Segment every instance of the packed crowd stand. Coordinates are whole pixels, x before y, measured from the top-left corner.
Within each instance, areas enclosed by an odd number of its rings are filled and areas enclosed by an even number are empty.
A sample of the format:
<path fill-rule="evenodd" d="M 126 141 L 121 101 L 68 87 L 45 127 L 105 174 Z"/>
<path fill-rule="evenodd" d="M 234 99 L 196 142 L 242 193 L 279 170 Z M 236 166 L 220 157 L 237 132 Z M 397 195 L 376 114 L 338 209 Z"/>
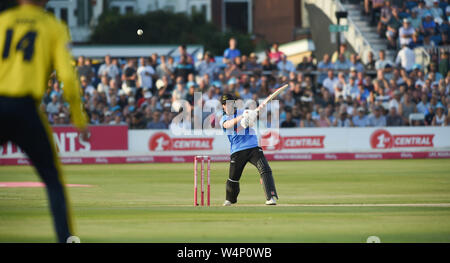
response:
<path fill-rule="evenodd" d="M 170 56 L 155 54 L 145 57 L 124 59 L 107 56 L 99 63 L 93 64 L 91 58 L 77 57 L 76 66 L 80 79 L 84 105 L 92 125 L 128 125 L 130 129 L 169 129 L 173 118 L 180 112 L 172 106 L 180 100 L 186 100 L 193 106 L 195 92 L 201 92 L 203 105 L 218 100 L 223 93 L 233 93 L 238 99 L 259 101 L 270 95 L 272 91 L 285 83 L 289 84 L 288 90 L 279 96 L 280 128 L 299 127 L 375 127 L 398 126 L 445 126 L 449 124 L 448 112 L 450 108 L 450 75 L 448 71 L 448 53 L 443 52 L 438 60 L 423 68 L 414 62 L 411 68 L 406 67 L 402 59 L 388 60 L 382 50 L 378 54 L 368 53 L 367 63 L 363 63 L 360 55 L 349 52 L 347 44 L 342 44 L 338 51 L 318 59 L 311 55 L 305 56 L 301 62 L 296 65 L 291 62 L 283 52 L 279 51 L 277 43 L 273 44 L 259 60 L 255 52 L 247 55 L 240 52 L 235 39 L 230 39 L 229 46 L 224 52 L 223 57 L 214 57 L 208 52 L 195 57 L 187 53 L 184 44 L 178 47 L 180 56 L 176 58 Z M 46 112 L 49 120 L 54 125 L 65 125 L 69 123 L 67 104 L 63 100 L 61 95 L 64 90 L 63 83 L 56 82 L 56 76 L 49 81 L 48 90 L 41 104 L 42 111 Z M 209 113 L 203 113 L 202 119 L 208 118 Z M 267 128 L 272 124 L 268 119 Z M 187 128 L 193 127 L 189 122 Z"/>

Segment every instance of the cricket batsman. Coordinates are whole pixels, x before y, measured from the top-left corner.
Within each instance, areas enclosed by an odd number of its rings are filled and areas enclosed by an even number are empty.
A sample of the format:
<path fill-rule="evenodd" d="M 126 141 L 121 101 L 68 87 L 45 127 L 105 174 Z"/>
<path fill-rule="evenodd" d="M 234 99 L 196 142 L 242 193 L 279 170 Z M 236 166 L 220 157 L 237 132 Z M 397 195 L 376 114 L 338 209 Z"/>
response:
<path fill-rule="evenodd" d="M 226 199 L 223 206 L 230 206 L 237 202 L 237 198 L 240 191 L 239 181 L 241 177 L 245 165 L 249 162 L 257 168 L 261 177 L 266 197 L 265 205 L 276 205 L 278 197 L 271 169 L 263 153 L 262 148 L 258 146 L 258 139 L 255 132 L 252 128 L 257 120 L 257 112 L 250 110 L 235 110 L 234 103 L 236 99 L 232 94 L 224 94 L 221 99 L 222 106 L 224 113 L 220 123 L 221 126 L 226 133 L 230 142 L 231 150 L 229 177 L 226 183 Z"/>

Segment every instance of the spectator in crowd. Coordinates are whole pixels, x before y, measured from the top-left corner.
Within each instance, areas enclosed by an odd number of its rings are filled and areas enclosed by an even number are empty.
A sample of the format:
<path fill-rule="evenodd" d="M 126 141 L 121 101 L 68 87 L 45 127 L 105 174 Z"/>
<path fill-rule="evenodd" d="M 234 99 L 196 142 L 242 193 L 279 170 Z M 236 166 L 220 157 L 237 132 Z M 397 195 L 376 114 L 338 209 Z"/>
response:
<path fill-rule="evenodd" d="M 415 56 L 414 51 L 413 51 L 409 48 L 407 44 L 403 44 L 402 47 L 402 49 L 398 52 L 395 63 L 400 66 L 408 72 L 410 72 L 412 70 L 415 63 Z"/>
<path fill-rule="evenodd" d="M 334 94 L 335 90 L 334 91 L 335 86 L 339 84 L 339 80 L 334 76 L 334 74 L 333 70 L 328 70 L 327 78 L 323 81 L 323 87 L 324 87 L 332 94 Z"/>
<path fill-rule="evenodd" d="M 383 69 L 385 72 L 392 69 L 390 68 L 395 64 L 391 61 L 386 59 L 385 52 L 385 50 L 380 50 L 379 53 L 379 58 L 376 62 L 375 65 L 375 69 L 378 70 Z M 386 67 L 389 65 L 391 67 Z"/>
<path fill-rule="evenodd" d="M 137 74 L 136 63 L 135 59 L 129 59 L 123 71 L 122 78 L 123 86 L 122 84 L 122 89 L 126 92 L 128 96 L 132 96 L 136 94 L 137 92 L 136 87 L 137 87 L 136 83 L 137 79 Z"/>
<path fill-rule="evenodd" d="M 445 114 L 445 109 L 442 103 L 439 102 L 436 106 L 436 112 L 431 123 L 432 126 L 447 126 L 448 124 L 448 119 L 446 115 Z"/>
<path fill-rule="evenodd" d="M 229 43 L 229 48 L 228 48 L 224 51 L 223 58 L 223 62 L 226 63 L 231 62 L 233 61 L 235 57 L 241 56 L 241 53 L 239 49 L 237 49 L 237 40 L 234 38 L 230 38 Z"/>
<path fill-rule="evenodd" d="M 281 60 L 277 63 L 277 67 L 279 72 L 279 74 L 283 74 L 284 76 L 288 76 L 290 72 L 295 72 L 295 68 L 292 62 L 288 60 L 287 61 L 287 56 L 283 54 L 281 57 Z"/>
<path fill-rule="evenodd" d="M 376 69 L 376 61 L 374 57 L 374 55 L 372 51 L 369 51 L 367 54 L 367 61 L 365 65 L 364 66 L 366 71 L 375 71 Z"/>
<path fill-rule="evenodd" d="M 106 55 L 104 59 L 104 61 L 105 63 L 100 66 L 98 72 L 98 77 L 100 77 L 103 75 L 107 74 L 110 79 L 114 79 L 118 78 L 119 74 L 120 74 L 119 69 L 117 66 L 118 65 L 113 64 L 111 59 L 110 55 Z"/>
<path fill-rule="evenodd" d="M 46 108 L 46 112 L 49 114 L 55 114 L 59 113 L 61 106 L 60 102 L 59 101 L 59 96 L 58 98 L 57 94 L 53 94 L 52 96 L 51 94 L 51 102 L 47 104 Z"/>
<path fill-rule="evenodd" d="M 307 127 L 317 127 L 316 119 L 315 121 L 312 117 L 312 113 L 311 112 L 307 112 L 305 118 L 301 120 L 300 125 L 300 127 L 304 128 Z"/>
<path fill-rule="evenodd" d="M 173 73 L 174 75 L 176 65 L 175 64 L 174 59 L 172 56 L 168 56 L 166 59 L 166 56 L 161 56 L 160 60 L 160 64 L 157 66 L 156 71 L 159 77 L 161 78 L 164 76 L 171 76 Z"/>
<path fill-rule="evenodd" d="M 336 118 L 335 119 L 333 125 L 335 127 L 351 127 L 353 126 L 352 121 L 348 118 L 348 114 L 346 108 L 344 107 L 342 108 L 341 108 L 339 112 L 339 116 Z"/>
<path fill-rule="evenodd" d="M 399 37 L 400 41 L 399 42 L 401 46 L 405 45 L 409 45 L 412 40 L 412 37 L 415 32 L 415 30 L 411 25 L 411 23 L 409 19 L 408 18 L 404 18 L 403 21 L 403 25 L 399 30 Z"/>
<path fill-rule="evenodd" d="M 402 117 L 398 114 L 397 113 L 397 108 L 393 106 L 391 106 L 389 112 L 389 113 L 386 119 L 386 125 L 389 126 L 403 126 L 403 121 Z"/>
<path fill-rule="evenodd" d="M 365 113 L 365 109 L 362 107 L 358 107 L 357 112 L 357 114 L 352 117 L 352 120 L 354 127 L 366 127 L 369 125 L 368 118 Z"/>
<path fill-rule="evenodd" d="M 184 82 L 187 82 L 188 80 L 188 75 L 190 74 L 194 74 L 194 66 L 188 62 L 188 58 L 186 55 L 182 55 L 179 62 L 176 66 L 174 72 L 175 79 L 176 78 L 181 77 Z"/>
<path fill-rule="evenodd" d="M 94 71 L 92 67 L 88 62 L 90 60 L 86 60 L 84 56 L 80 56 L 79 58 L 78 56 L 78 61 L 77 70 L 80 77 L 83 76 L 84 76 L 90 81 L 92 81 L 94 76 Z"/>
<path fill-rule="evenodd" d="M 213 79 L 218 72 L 218 69 L 216 65 L 212 60 L 212 58 L 210 52 L 206 51 L 204 55 L 202 60 L 197 67 L 198 75 L 203 76 L 206 74 L 207 75 L 212 79 Z"/>
<path fill-rule="evenodd" d="M 279 44 L 274 42 L 270 50 L 269 55 L 269 59 L 271 64 L 276 65 L 281 61 L 283 56 L 285 56 L 285 54 L 283 52 L 279 51 Z"/>
<path fill-rule="evenodd" d="M 413 27 L 416 32 L 419 32 L 421 30 L 422 24 L 422 18 L 418 16 L 418 12 L 417 8 L 413 8 L 411 11 L 411 17 L 409 19 L 412 27 Z"/>
<path fill-rule="evenodd" d="M 90 96 L 94 96 L 93 95 L 96 90 L 93 85 L 92 86 L 89 80 L 86 76 L 81 76 L 80 79 L 81 84 L 81 88 L 85 94 L 89 94 Z"/>
<path fill-rule="evenodd" d="M 334 66 L 330 59 L 330 57 L 328 54 L 324 54 L 323 59 L 323 60 L 318 63 L 317 67 L 319 72 L 321 72 L 317 80 L 318 84 L 322 84 L 325 79 L 326 79 L 327 75 L 325 72 L 329 71 L 334 69 Z"/>
<path fill-rule="evenodd" d="M 383 114 L 382 112 L 382 108 L 379 106 L 375 106 L 372 114 L 368 116 L 368 126 L 375 127 L 385 127 L 386 125 L 386 118 Z"/>
<path fill-rule="evenodd" d="M 382 36 L 384 31 L 386 30 L 387 25 L 390 20 L 392 15 L 391 8 L 391 2 L 389 1 L 384 1 L 384 3 L 380 11 L 380 20 L 377 26 L 377 31 L 380 36 Z"/>
<path fill-rule="evenodd" d="M 358 59 L 356 54 L 352 54 L 350 57 L 350 68 L 354 68 L 357 72 L 363 72 L 365 70 L 363 65 Z"/>
<path fill-rule="evenodd" d="M 404 123 L 409 124 L 409 118 L 410 114 L 417 112 L 416 105 L 412 100 L 408 92 L 403 95 L 403 99 L 399 106 L 399 112 L 403 119 Z"/>
<path fill-rule="evenodd" d="M 347 49 L 347 45 L 346 43 L 342 43 L 339 47 L 339 50 L 334 52 L 331 59 L 332 63 L 336 63 L 339 58 L 340 55 L 343 55 L 345 58 L 345 60 L 349 60 L 350 58 L 351 52 Z"/>
<path fill-rule="evenodd" d="M 285 116 L 285 120 L 282 122 L 280 127 L 283 128 L 292 128 L 297 126 L 297 124 L 293 121 L 291 108 L 290 108 L 286 110 L 285 111 L 286 115 Z"/>
<path fill-rule="evenodd" d="M 155 70 L 149 63 L 149 60 L 143 57 L 142 56 L 139 60 L 140 65 L 137 70 L 137 75 L 139 84 L 141 89 L 146 90 L 151 90 L 153 87 L 153 78 L 157 77 Z"/>
<path fill-rule="evenodd" d="M 338 71 L 342 71 L 347 72 L 350 70 L 351 65 L 349 60 L 347 60 L 343 53 L 338 56 L 338 60 L 334 63 L 334 69 Z"/>
<path fill-rule="evenodd" d="M 330 127 L 332 125 L 330 121 L 327 117 L 324 108 L 320 108 L 318 109 L 319 119 L 317 121 L 317 127 Z"/>
<path fill-rule="evenodd" d="M 425 18 L 422 23 L 422 31 L 427 34 L 430 35 L 434 35 L 436 28 L 436 24 L 431 13 L 432 12 L 427 12 L 425 16 Z"/>
<path fill-rule="evenodd" d="M 157 110 L 155 111 L 153 111 L 152 119 L 147 125 L 147 129 L 167 129 L 168 127 L 161 119 L 161 115 L 162 115 L 161 111 Z"/>
<path fill-rule="evenodd" d="M 401 17 L 399 15 L 399 11 L 397 7 L 392 8 L 392 15 L 387 25 L 386 37 L 389 42 L 389 48 L 394 49 L 397 47 L 396 39 L 397 39 L 399 30 L 402 25 Z"/>

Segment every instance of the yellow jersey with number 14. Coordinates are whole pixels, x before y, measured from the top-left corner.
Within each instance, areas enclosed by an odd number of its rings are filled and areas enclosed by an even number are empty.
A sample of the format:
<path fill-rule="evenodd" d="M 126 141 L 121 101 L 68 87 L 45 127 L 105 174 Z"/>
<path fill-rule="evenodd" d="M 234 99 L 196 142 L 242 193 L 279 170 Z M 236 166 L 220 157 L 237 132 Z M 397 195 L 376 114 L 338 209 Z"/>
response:
<path fill-rule="evenodd" d="M 55 69 L 59 80 L 64 83 L 63 97 L 70 105 L 71 115 L 73 124 L 79 128 L 84 128 L 87 124 L 87 119 L 81 103 L 81 92 L 76 71 L 71 63 L 70 44 L 70 36 L 66 26 L 42 8 L 31 5 L 22 5 L 0 13 L 0 96 L 11 97 L 20 97 L 31 96 L 37 101 L 41 100 L 45 92 L 50 74 Z"/>

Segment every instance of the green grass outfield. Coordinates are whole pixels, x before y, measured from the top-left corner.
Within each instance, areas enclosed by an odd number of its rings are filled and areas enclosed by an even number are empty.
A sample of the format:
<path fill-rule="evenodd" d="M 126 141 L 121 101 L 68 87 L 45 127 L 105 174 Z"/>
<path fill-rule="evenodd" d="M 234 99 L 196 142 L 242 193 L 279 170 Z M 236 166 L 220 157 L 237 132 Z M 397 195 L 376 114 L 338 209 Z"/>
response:
<path fill-rule="evenodd" d="M 228 163 L 212 163 L 211 177 L 212 181 L 212 207 L 193 207 L 193 164 L 64 165 L 67 183 L 94 185 L 89 188 L 69 188 L 77 235 L 85 242 L 365 242 L 368 236 L 378 236 L 382 242 L 450 242 L 450 160 L 333 161 L 270 162 L 280 197 L 278 206 L 264 206 L 264 196 L 257 171 L 252 165 L 248 165 L 241 180 L 241 191 L 238 204 L 232 207 L 222 207 L 228 170 Z M 0 242 L 54 242 L 55 238 L 48 209 L 44 188 L 0 188 Z M 27 166 L 0 166 L 0 182 L 15 181 L 39 181 L 33 170 Z"/>

